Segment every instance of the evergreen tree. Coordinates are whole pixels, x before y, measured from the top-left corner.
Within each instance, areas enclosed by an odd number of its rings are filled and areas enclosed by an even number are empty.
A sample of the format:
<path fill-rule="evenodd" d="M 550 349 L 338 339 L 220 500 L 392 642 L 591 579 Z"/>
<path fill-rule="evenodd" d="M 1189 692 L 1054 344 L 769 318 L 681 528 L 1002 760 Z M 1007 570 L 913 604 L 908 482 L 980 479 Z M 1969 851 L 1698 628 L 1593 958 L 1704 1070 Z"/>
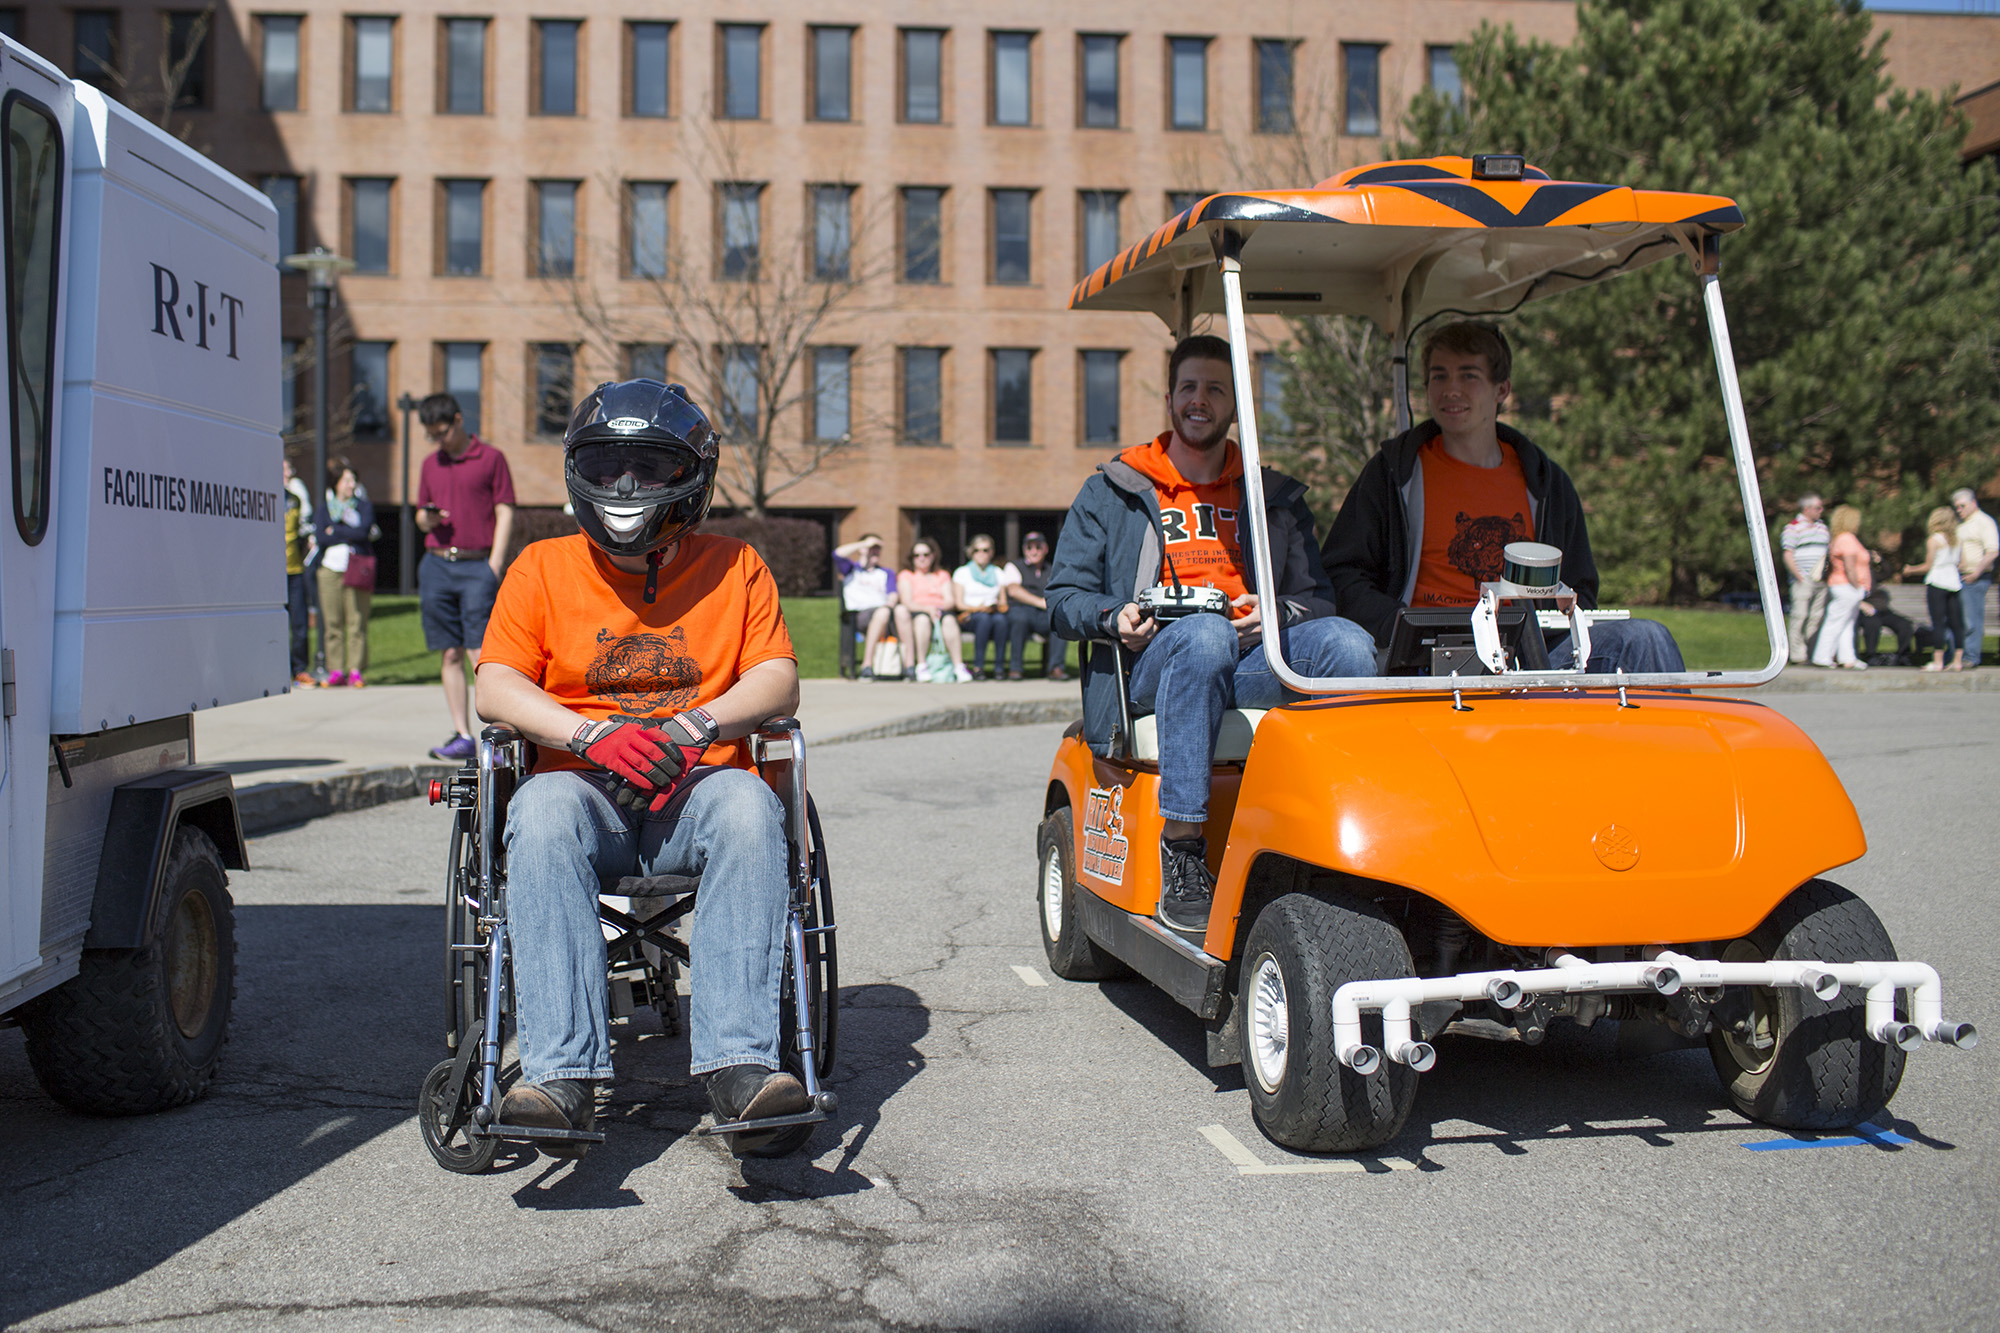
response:
<path fill-rule="evenodd" d="M 1556 178 L 1722 194 L 1740 203 L 1748 225 L 1722 243 L 1722 281 L 1768 521 L 1781 520 L 1804 489 L 1864 510 L 1864 540 L 1921 539 L 1922 516 L 1956 487 L 1990 480 L 2000 464 L 2000 217 L 1992 163 L 1960 164 L 1965 125 L 1944 97 L 1897 89 L 1885 73 L 1881 42 L 1856 0 L 1581 0 L 1575 42 L 1561 48 L 1486 25 L 1459 51 L 1465 106 L 1426 94 L 1414 106 L 1407 125 L 1421 154 L 1520 151 Z M 1607 603 L 1696 600 L 1752 584 L 1753 572 L 1698 289 L 1685 261 L 1673 261 L 1526 309 L 1507 325 L 1517 350 L 1514 379 L 1524 430 L 1569 467 L 1588 506 Z"/>

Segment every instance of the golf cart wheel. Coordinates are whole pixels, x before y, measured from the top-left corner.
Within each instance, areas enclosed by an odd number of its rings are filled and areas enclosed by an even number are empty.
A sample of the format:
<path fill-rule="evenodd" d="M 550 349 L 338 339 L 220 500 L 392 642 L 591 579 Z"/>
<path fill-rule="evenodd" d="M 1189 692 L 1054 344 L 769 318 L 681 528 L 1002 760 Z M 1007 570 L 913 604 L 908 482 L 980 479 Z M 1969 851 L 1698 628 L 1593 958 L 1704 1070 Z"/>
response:
<path fill-rule="evenodd" d="M 1365 1077 L 1341 1065 L 1336 1055 L 1331 1008 L 1334 992 L 1347 981 L 1414 976 L 1412 959 L 1403 936 L 1372 903 L 1338 894 L 1288 893 L 1261 910 L 1248 936 L 1240 972 L 1238 1006 L 1243 1070 L 1257 1124 L 1276 1143 L 1296 1151 L 1317 1153 L 1360 1150 L 1380 1146 L 1400 1132 L 1414 1101 L 1419 1075 L 1407 1066 L 1385 1059 Z M 1363 1015 L 1363 1040 L 1380 1048 L 1382 1040 L 1380 1015 Z"/>
<path fill-rule="evenodd" d="M 500 1140 L 470 1137 L 471 1111 L 476 1102 L 480 1068 L 473 1064 L 455 1106 L 447 1104 L 454 1060 L 444 1060 L 432 1068 L 425 1077 L 420 1092 L 417 1119 L 426 1146 L 441 1167 L 460 1174 L 480 1174 L 489 1169 L 497 1155 Z"/>
<path fill-rule="evenodd" d="M 1066 806 L 1053 812 L 1042 823 L 1038 839 L 1039 869 L 1037 896 L 1045 952 L 1051 971 L 1060 978 L 1077 981 L 1105 980 L 1127 975 L 1126 967 L 1083 932 L 1076 908 L 1078 893 L 1071 864 L 1074 849 L 1073 815 Z"/>
<path fill-rule="evenodd" d="M 1784 987 L 1749 990 L 1747 1015 L 1732 1028 L 1720 1020 L 1708 1039 L 1712 1058 L 1732 1105 L 1746 1117 L 1781 1128 L 1823 1129 L 1853 1126 L 1882 1112 L 1898 1088 L 1906 1060 L 1903 1050 L 1872 1040 L 1865 1032 L 1865 993 L 1860 987 L 1846 987 L 1833 1001 L 1823 1001 L 1804 989 Z M 1896 959 L 1895 947 L 1875 913 L 1859 898 L 1833 882 L 1814 879 L 1792 892 L 1747 938 L 1730 943 L 1720 955 L 1724 961 L 1815 960 L 1835 963 Z"/>
<path fill-rule="evenodd" d="M 29 1059 L 37 1079 L 52 1098 L 72 1110 L 109 1116 L 151 1113 L 193 1101 L 208 1090 L 226 1040 L 235 983 L 233 908 L 220 855 L 207 834 L 188 825 L 176 829 L 146 945 L 137 950 L 86 950 L 78 976 L 24 1007 L 21 1016 Z"/>

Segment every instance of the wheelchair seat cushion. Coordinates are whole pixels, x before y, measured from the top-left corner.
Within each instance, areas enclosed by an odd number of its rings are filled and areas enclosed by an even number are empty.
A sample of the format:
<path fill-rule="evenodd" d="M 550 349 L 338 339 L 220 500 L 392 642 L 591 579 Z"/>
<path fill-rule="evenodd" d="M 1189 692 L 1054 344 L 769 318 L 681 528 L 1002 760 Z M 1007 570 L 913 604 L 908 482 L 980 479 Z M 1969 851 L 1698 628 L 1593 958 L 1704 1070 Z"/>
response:
<path fill-rule="evenodd" d="M 1214 763 L 1242 763 L 1248 758 L 1256 727 L 1268 710 L 1246 710 L 1230 709 L 1224 711 L 1213 758 Z M 1133 720 L 1132 758 L 1156 763 L 1159 759 L 1157 724 L 1155 715 L 1147 714 Z"/>

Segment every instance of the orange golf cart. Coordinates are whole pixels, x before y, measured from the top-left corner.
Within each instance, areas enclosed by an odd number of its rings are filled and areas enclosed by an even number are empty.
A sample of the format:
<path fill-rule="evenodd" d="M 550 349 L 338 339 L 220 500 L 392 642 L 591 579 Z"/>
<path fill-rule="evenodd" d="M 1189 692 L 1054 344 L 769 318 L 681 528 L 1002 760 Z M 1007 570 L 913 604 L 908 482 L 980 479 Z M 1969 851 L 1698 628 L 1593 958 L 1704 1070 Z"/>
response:
<path fill-rule="evenodd" d="M 1898 958 L 1883 925 L 1861 899 L 1820 876 L 1867 850 L 1856 811 L 1823 755 L 1797 726 L 1766 706 L 1699 691 L 1759 686 L 1783 669 L 1787 640 L 1718 280 L 1721 240 L 1744 224 L 1729 198 L 1554 180 L 1516 155 L 1380 163 L 1348 171 L 1309 189 L 1218 194 L 1200 202 L 1080 282 L 1071 308 L 1154 312 L 1180 337 L 1199 315 L 1223 313 L 1231 346 L 1255 587 L 1273 587 L 1246 316 L 1337 313 L 1373 319 L 1391 339 L 1399 424 L 1409 425 L 1406 351 L 1426 321 L 1442 315 L 1491 317 L 1662 261 L 1689 265 L 1705 309 L 1771 652 L 1760 670 L 1589 675 L 1589 627 L 1606 618 L 1556 581 L 1551 548 L 1510 547 L 1504 575 L 1448 625 L 1404 614 L 1379 677 L 1304 678 L 1285 661 L 1277 635 L 1262 641 L 1272 670 L 1299 698 L 1276 709 L 1226 712 L 1214 759 L 1207 838 L 1217 885 L 1205 939 L 1185 939 L 1154 921 L 1159 885 L 1156 726 L 1125 698 L 1126 651 L 1110 640 L 1087 646 L 1086 669 L 1119 676 L 1119 729 L 1095 750 L 1073 726 L 1054 757 L 1039 838 L 1038 904 L 1049 965 L 1060 977 L 1087 981 L 1137 971 L 1206 1022 L 1210 1064 L 1241 1063 L 1257 1122 L 1275 1142 L 1309 1153 L 1378 1147 L 1400 1131 L 1443 1032 L 1538 1043 L 1553 1022 L 1639 1024 L 1662 1042 L 1706 1042 L 1733 1105 L 1749 1118 L 1796 1129 L 1852 1125 L 1880 1112 L 1898 1088 L 1906 1053 L 1930 1041 L 1972 1047 L 1974 1027 L 1945 1019 L 1936 971 Z M 1575 669 L 1549 669 L 1542 633 L 1573 635 Z"/>

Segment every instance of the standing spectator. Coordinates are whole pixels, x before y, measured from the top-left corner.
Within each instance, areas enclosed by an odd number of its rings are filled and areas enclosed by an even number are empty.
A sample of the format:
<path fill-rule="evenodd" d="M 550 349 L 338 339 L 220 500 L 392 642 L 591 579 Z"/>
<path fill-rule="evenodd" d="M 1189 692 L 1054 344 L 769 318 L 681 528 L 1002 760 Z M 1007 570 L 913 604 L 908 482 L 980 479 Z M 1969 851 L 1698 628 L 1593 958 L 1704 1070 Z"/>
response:
<path fill-rule="evenodd" d="M 1799 513 L 1781 532 L 1782 559 L 1791 577 L 1788 619 L 1789 655 L 1792 664 L 1803 663 L 1825 612 L 1828 596 L 1824 573 L 1831 537 L 1826 524 L 1821 521 L 1823 506 L 1821 498 L 1814 493 L 1801 497 Z"/>
<path fill-rule="evenodd" d="M 1875 587 L 1863 598 L 1857 619 L 1857 632 L 1861 639 L 1862 656 L 1864 660 L 1875 659 L 1878 665 L 1910 665 L 1915 647 L 1915 630 L 1911 621 L 1893 611 L 1886 587 Z M 1893 636 L 1896 644 L 1896 652 L 1878 656 L 1880 637 L 1885 630 Z"/>
<path fill-rule="evenodd" d="M 859 679 L 874 680 L 873 662 L 882 637 L 890 623 L 897 600 L 896 574 L 879 564 L 883 543 L 878 534 L 866 533 L 856 541 L 834 548 L 835 570 L 842 582 L 843 608 L 867 619 Z M 843 643 L 840 649 L 844 655 L 850 645 Z"/>
<path fill-rule="evenodd" d="M 1007 678 L 1011 680 L 1023 679 L 1026 643 L 1031 634 L 1044 636 L 1045 675 L 1052 680 L 1066 680 L 1067 641 L 1053 634 L 1046 599 L 1046 586 L 1051 569 L 1047 539 L 1039 532 L 1030 532 L 1022 538 L 1022 563 L 1007 566 L 1012 575 L 1008 591 L 1008 619 Z"/>
<path fill-rule="evenodd" d="M 326 683 L 330 686 L 364 687 L 368 648 L 368 619 L 372 601 L 375 565 L 370 536 L 375 521 L 372 505 L 361 490 L 353 467 L 344 457 L 331 463 L 324 517 L 317 527 L 319 558 L 317 574 L 322 642 L 329 671 Z"/>
<path fill-rule="evenodd" d="M 1959 522 L 1962 615 L 1965 625 L 1965 666 L 1973 669 L 1980 665 L 1985 634 L 1985 602 L 1993 583 L 1996 557 L 2000 557 L 2000 523 L 1979 508 L 1975 492 L 1962 487 L 1951 496 L 1952 505 Z"/>
<path fill-rule="evenodd" d="M 965 614 L 975 637 L 971 675 L 979 679 L 989 678 L 986 664 L 988 647 L 991 643 L 994 663 L 993 677 L 997 678 L 1003 659 L 1008 606 L 1006 584 L 1002 568 L 994 564 L 995 546 L 989 534 L 974 535 L 966 549 L 967 562 L 954 572 L 952 579 L 956 608 Z"/>
<path fill-rule="evenodd" d="M 1966 632 L 1958 593 L 1962 590 L 1955 514 L 1951 508 L 1941 506 L 1931 512 L 1927 520 L 1926 556 L 1925 561 L 1903 567 L 1904 575 L 1923 573 L 1934 644 L 1933 660 L 1922 669 L 1927 671 L 1962 670 Z M 1945 667 L 1946 648 L 1952 649 L 1951 664 Z"/>
<path fill-rule="evenodd" d="M 307 553 L 311 540 L 311 516 L 313 512 L 307 488 L 297 477 L 289 457 L 284 457 L 282 466 L 286 504 L 284 521 L 287 606 L 290 636 L 290 663 L 294 685 L 307 688 L 318 685 L 310 671 L 309 608 L 311 597 L 308 591 Z"/>
<path fill-rule="evenodd" d="M 1861 602 L 1872 586 L 1871 557 L 1857 536 L 1863 515 L 1855 506 L 1842 505 L 1833 510 L 1828 561 L 1829 604 L 1812 658 L 1814 666 L 1865 670 L 1867 664 L 1856 656 L 1854 640 L 1854 628 Z"/>
<path fill-rule="evenodd" d="M 927 539 L 919 538 L 910 550 L 910 567 L 897 573 L 898 601 L 895 615 L 899 638 L 912 646 L 910 677 L 922 683 L 933 679 L 926 663 L 933 627 L 945 643 L 958 681 L 969 681 L 972 677 L 963 664 L 959 625 L 954 612 L 956 604 L 951 577 L 939 568 L 938 548 Z"/>
<path fill-rule="evenodd" d="M 471 735 L 466 668 L 476 666 L 510 542 L 515 495 L 505 455 L 465 430 L 459 402 L 447 393 L 434 393 L 419 403 L 418 413 L 428 439 L 438 448 L 422 464 L 415 523 L 425 534 L 425 552 L 418 571 L 421 612 L 427 649 L 442 653 L 441 676 L 454 734 L 429 753 L 438 760 L 463 761 L 477 753 Z"/>

